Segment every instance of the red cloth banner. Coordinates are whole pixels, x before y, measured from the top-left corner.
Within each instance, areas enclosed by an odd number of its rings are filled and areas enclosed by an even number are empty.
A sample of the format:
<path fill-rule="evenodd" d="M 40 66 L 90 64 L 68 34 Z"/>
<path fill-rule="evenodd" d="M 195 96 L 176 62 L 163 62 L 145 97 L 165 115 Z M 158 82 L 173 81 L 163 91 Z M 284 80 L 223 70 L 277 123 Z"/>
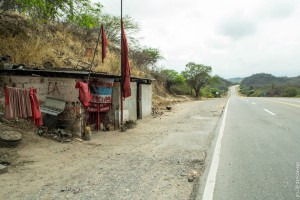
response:
<path fill-rule="evenodd" d="M 101 28 L 101 32 L 102 46 L 102 63 L 104 63 L 104 60 L 106 56 L 107 51 L 106 53 L 106 48 L 108 44 L 105 32 L 104 33 L 104 28 L 102 23 Z"/>
<path fill-rule="evenodd" d="M 123 97 L 126 98 L 130 96 L 131 96 L 130 79 L 130 68 L 128 56 L 128 46 L 126 37 L 124 29 L 123 21 L 121 22 L 122 40 L 122 56 L 121 60 L 122 80 L 122 89 Z"/>
<path fill-rule="evenodd" d="M 79 97 L 80 101 L 84 107 L 88 107 L 90 104 L 90 100 L 91 102 L 92 97 L 90 93 L 90 91 L 87 83 L 82 82 L 78 81 L 79 82 L 76 82 L 75 88 L 79 88 Z"/>
<path fill-rule="evenodd" d="M 112 103 L 112 96 L 114 79 L 110 79 L 100 78 L 101 79 L 96 79 L 92 80 L 89 84 L 90 91 L 92 96 L 91 102 L 94 103 Z"/>
<path fill-rule="evenodd" d="M 90 112 L 108 112 L 110 110 L 111 106 L 111 104 L 105 104 L 91 103 L 89 107 L 87 107 L 87 111 Z"/>

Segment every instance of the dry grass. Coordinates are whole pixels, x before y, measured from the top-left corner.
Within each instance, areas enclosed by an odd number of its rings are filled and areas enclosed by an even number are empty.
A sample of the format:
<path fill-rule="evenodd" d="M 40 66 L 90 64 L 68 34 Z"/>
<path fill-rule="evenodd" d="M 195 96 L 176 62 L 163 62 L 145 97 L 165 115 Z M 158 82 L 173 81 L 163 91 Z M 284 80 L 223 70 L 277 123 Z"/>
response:
<path fill-rule="evenodd" d="M 101 50 L 100 52 L 99 50 L 98 55 L 96 58 L 95 67 L 95 71 L 100 72 L 109 72 L 113 74 L 122 74 L 120 73 L 120 69 L 121 63 L 120 56 L 117 55 L 113 53 L 109 52 L 108 51 L 107 56 L 104 62 L 105 63 L 102 63 L 101 56 Z"/>
<path fill-rule="evenodd" d="M 87 63 L 91 63 L 92 57 L 86 57 L 85 54 L 86 48 L 91 48 L 92 45 L 86 44 L 77 40 L 70 34 L 58 32 L 53 36 L 55 37 L 47 38 L 39 36 L 32 37 L 24 40 L 24 36 L 20 35 L 13 37 L 6 37 L 0 36 L 0 42 L 2 43 L 0 51 L 0 55 L 9 55 L 13 58 L 13 63 L 20 64 L 20 63 L 25 64 L 32 67 L 42 68 L 44 63 L 48 61 L 52 63 L 54 67 L 59 67 L 63 68 L 68 67 L 75 68 L 79 60 Z M 104 63 L 102 63 L 101 56 L 101 48 L 97 53 L 94 62 L 94 66 L 93 70 L 99 72 L 106 72 L 111 74 L 120 75 L 120 56 L 108 51 L 107 57 Z M 131 75 L 138 77 L 144 77 L 147 75 L 143 71 L 137 68 L 136 66 L 131 64 Z"/>
<path fill-rule="evenodd" d="M 30 67 L 39 68 L 43 68 L 43 64 L 46 62 L 51 62 L 54 67 L 59 68 L 64 68 L 83 69 L 87 68 L 88 64 L 82 64 L 78 67 L 77 65 L 79 61 L 90 64 L 92 60 L 92 56 L 86 57 L 86 49 L 90 48 L 94 51 L 97 38 L 95 34 L 88 35 L 81 30 L 75 30 L 71 27 L 60 24 L 47 24 L 42 26 L 36 25 L 24 26 L 23 31 L 18 34 L 10 34 L 10 27 L 15 32 L 18 28 L 18 24 L 15 24 L 14 19 L 16 17 L 20 18 L 20 15 L 7 14 L 1 18 L 6 25 L 8 20 L 11 24 L 4 31 L 9 34 L 0 36 L 0 42 L 1 46 L 0 51 L 0 55 L 10 55 L 14 64 L 25 64 Z M 101 46 L 100 44 L 94 61 L 93 70 L 99 72 L 104 72 L 116 75 L 120 75 L 120 56 L 108 50 L 107 58 L 105 59 L 105 63 L 102 63 L 101 54 Z M 139 69 L 133 64 L 131 64 L 131 75 L 137 77 L 146 77 L 146 73 Z M 20 19 L 24 20 L 21 24 L 28 24 L 25 17 Z"/>
<path fill-rule="evenodd" d="M 15 63 L 20 64 L 20 63 L 29 65 L 37 67 L 42 65 L 43 62 L 48 59 L 55 56 L 55 55 L 50 46 L 46 43 L 40 38 L 39 37 L 35 38 L 31 38 L 24 40 L 23 36 L 19 36 L 11 37 L 5 37 L 7 38 L 0 37 L 0 38 L 2 45 L 0 52 L 0 54 L 5 55 L 9 55 L 12 57 L 12 61 Z"/>
<path fill-rule="evenodd" d="M 94 65 L 95 66 L 94 71 L 99 72 L 108 72 L 111 74 L 120 75 L 121 73 L 121 60 L 120 55 L 117 55 L 108 51 L 107 56 L 104 62 L 105 63 L 102 63 L 101 56 L 101 51 L 97 53 L 100 56 L 96 57 L 96 59 Z M 131 61 L 131 75 L 137 77 L 145 77 L 146 75 L 146 73 L 139 69 L 134 65 L 133 65 Z"/>

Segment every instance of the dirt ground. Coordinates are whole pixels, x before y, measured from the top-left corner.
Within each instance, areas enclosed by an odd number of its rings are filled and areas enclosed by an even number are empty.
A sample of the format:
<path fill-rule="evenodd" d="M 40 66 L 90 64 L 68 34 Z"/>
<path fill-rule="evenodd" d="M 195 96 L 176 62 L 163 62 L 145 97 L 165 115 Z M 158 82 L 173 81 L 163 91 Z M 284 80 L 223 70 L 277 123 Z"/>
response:
<path fill-rule="evenodd" d="M 138 126 L 125 132 L 116 131 L 106 132 L 96 132 L 92 134 L 92 140 L 82 142 L 74 140 L 69 143 L 62 143 L 35 135 L 31 129 L 23 133 L 22 143 L 17 148 L 0 148 L 0 161 L 10 163 L 8 172 L 0 175 L 0 199 L 28 199 L 32 200 L 39 199 L 117 199 L 152 199 L 189 199 L 196 181 L 191 179 L 191 173 L 195 176 L 201 175 L 204 168 L 204 160 L 216 127 L 227 99 L 212 99 L 201 101 L 192 101 L 173 105 L 171 111 L 163 110 L 162 115 L 158 114 L 138 121 Z M 8 127 L 2 126 L 2 130 Z"/>

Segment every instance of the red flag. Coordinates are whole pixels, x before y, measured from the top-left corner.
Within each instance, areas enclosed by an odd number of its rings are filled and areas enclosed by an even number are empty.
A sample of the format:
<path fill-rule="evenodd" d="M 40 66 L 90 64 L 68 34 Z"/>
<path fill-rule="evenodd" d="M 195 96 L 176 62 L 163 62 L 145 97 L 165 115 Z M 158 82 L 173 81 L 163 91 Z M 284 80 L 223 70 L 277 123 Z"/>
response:
<path fill-rule="evenodd" d="M 121 60 L 122 80 L 122 89 L 123 97 L 125 98 L 131 96 L 130 79 L 130 69 L 128 55 L 128 46 L 126 37 L 124 29 L 123 21 L 121 22 L 122 40 L 122 56 Z"/>
<path fill-rule="evenodd" d="M 102 46 L 102 63 L 104 63 L 104 60 L 106 56 L 106 48 L 108 43 L 107 40 L 106 35 L 104 31 L 103 24 L 101 26 L 101 32 Z"/>

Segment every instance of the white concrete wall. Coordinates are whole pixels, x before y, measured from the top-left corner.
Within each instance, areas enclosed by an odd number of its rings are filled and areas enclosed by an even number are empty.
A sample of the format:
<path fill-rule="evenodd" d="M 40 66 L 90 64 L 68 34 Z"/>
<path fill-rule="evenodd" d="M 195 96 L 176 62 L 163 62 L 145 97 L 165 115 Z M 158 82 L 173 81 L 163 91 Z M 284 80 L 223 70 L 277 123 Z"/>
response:
<path fill-rule="evenodd" d="M 150 84 L 142 84 L 140 85 L 141 89 L 141 101 L 140 103 L 142 118 L 149 116 L 152 114 L 152 85 Z"/>
<path fill-rule="evenodd" d="M 125 120 L 124 118 L 124 121 L 132 120 L 134 121 L 137 120 L 137 83 L 135 82 L 131 82 L 131 96 L 127 98 L 125 98 L 124 103 L 124 110 L 127 110 L 129 114 L 128 113 L 128 118 Z"/>
<path fill-rule="evenodd" d="M 131 96 L 127 98 L 123 101 L 123 121 L 124 123 L 129 120 L 133 120 L 133 121 L 137 120 L 137 101 L 136 103 L 137 97 L 137 83 L 135 82 L 131 82 Z M 112 99 L 113 103 L 112 104 L 112 111 L 108 114 L 111 116 L 109 117 L 114 116 L 116 122 L 116 126 L 119 127 L 121 119 L 121 116 L 119 107 L 121 106 L 120 101 L 120 84 L 121 83 L 118 82 L 114 83 Z"/>

